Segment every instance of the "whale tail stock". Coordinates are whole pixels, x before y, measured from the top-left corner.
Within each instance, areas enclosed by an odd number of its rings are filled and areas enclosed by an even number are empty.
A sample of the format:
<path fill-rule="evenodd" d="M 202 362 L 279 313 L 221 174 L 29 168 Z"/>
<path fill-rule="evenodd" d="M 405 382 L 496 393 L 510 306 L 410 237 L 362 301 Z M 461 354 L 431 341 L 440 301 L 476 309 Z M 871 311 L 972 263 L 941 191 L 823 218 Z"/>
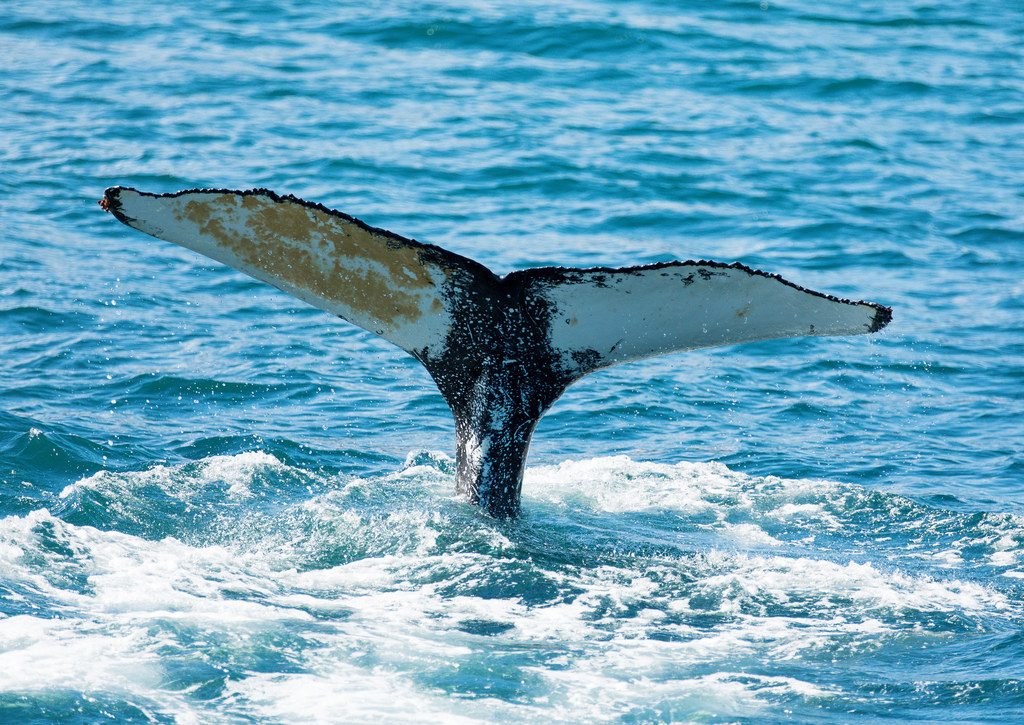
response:
<path fill-rule="evenodd" d="M 499 277 L 474 260 L 373 227 L 338 211 L 269 191 L 191 190 L 168 194 L 150 194 L 123 187 L 107 188 L 100 205 L 128 226 L 211 257 L 378 335 L 413 355 L 426 367 L 452 411 L 456 426 L 456 488 L 496 518 L 518 514 L 523 470 L 532 433 L 541 416 L 571 383 L 593 371 L 618 364 L 669 353 L 775 338 L 858 334 L 878 331 L 891 320 L 891 309 L 872 303 L 845 300 L 805 289 L 777 277 L 742 265 L 699 261 L 675 262 L 623 268 L 534 268 Z"/>

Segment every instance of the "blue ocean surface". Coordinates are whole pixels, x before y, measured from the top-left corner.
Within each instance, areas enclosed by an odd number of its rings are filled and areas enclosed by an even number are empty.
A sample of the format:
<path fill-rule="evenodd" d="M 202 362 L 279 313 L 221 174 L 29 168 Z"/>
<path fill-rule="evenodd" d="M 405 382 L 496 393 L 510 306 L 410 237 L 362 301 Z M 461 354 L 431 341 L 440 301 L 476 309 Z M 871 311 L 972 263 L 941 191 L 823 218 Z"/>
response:
<path fill-rule="evenodd" d="M 1024 711 L 1024 9 L 1019 1 L 838 0 L 341 2 L 4 0 L 0 12 L 0 723 L 1015 723 Z M 455 495 L 452 416 L 423 367 L 387 342 L 212 261 L 126 228 L 96 205 L 105 187 L 120 184 L 160 193 L 195 187 L 274 188 L 476 259 L 498 273 L 539 265 L 620 266 L 690 259 L 738 261 L 819 291 L 893 306 L 894 322 L 879 335 L 762 342 L 653 359 L 600 371 L 573 386 L 538 425 L 525 477 L 521 518 L 495 521 Z"/>

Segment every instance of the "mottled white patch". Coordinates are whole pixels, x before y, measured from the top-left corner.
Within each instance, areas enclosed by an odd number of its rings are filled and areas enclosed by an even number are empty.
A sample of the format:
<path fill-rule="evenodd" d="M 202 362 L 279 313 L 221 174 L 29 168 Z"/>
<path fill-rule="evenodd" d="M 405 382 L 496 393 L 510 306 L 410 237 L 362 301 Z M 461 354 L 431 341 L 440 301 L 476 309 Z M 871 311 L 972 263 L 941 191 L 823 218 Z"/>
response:
<path fill-rule="evenodd" d="M 743 268 L 692 264 L 644 269 L 573 273 L 561 282 L 538 285 L 537 293 L 553 304 L 550 344 L 561 353 L 567 370 L 579 366 L 575 354 L 596 352 L 600 359 L 585 366 L 592 369 L 669 353 L 777 338 L 868 333 L 878 311 L 870 305 L 841 301 L 800 289 L 777 278 Z"/>

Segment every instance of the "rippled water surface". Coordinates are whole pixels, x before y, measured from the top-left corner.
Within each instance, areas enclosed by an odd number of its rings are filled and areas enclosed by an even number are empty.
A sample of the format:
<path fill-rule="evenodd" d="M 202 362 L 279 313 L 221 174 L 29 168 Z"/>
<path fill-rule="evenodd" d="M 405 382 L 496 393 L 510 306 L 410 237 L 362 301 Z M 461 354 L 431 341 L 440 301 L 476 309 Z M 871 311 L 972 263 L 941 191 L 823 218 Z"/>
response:
<path fill-rule="evenodd" d="M 6 1 L 0 7 L 0 514 L 0 723 L 685 722 L 736 723 L 1015 722 L 1024 708 L 1024 12 L 1018 2 L 427 3 Z M 524 485 L 524 516 L 513 523 L 491 520 L 454 495 L 453 428 L 448 408 L 419 364 L 383 341 L 217 264 L 125 228 L 95 205 L 104 188 L 118 183 L 161 193 L 190 187 L 268 188 L 324 203 L 382 227 L 471 256 L 499 273 L 536 265 L 615 266 L 694 258 L 744 262 L 817 290 L 893 306 L 894 322 L 877 336 L 773 341 L 656 359 L 603 371 L 574 385 L 538 426 Z"/>

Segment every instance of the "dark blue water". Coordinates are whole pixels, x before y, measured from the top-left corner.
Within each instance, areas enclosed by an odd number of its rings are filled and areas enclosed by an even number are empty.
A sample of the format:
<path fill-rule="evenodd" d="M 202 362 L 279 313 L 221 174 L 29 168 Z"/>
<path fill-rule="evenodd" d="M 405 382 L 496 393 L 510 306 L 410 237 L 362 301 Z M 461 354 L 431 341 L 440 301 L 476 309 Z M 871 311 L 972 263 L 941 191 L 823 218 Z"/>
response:
<path fill-rule="evenodd" d="M 4 723 L 664 722 L 757 723 L 1016 722 L 1024 706 L 1024 8 L 1017 2 L 428 3 L 17 1 L 0 3 L 0 719 Z M 894 306 L 894 323 L 874 337 L 783 340 L 650 360 L 596 373 L 573 387 L 538 426 L 524 486 L 524 517 L 494 522 L 454 495 L 453 428 L 447 407 L 418 363 L 377 338 L 196 255 L 124 228 L 95 203 L 115 183 L 161 192 L 194 187 L 266 187 L 321 202 L 398 233 L 445 246 L 500 271 L 545 264 L 616 266 L 691 258 L 744 262 L 815 289 Z"/>

